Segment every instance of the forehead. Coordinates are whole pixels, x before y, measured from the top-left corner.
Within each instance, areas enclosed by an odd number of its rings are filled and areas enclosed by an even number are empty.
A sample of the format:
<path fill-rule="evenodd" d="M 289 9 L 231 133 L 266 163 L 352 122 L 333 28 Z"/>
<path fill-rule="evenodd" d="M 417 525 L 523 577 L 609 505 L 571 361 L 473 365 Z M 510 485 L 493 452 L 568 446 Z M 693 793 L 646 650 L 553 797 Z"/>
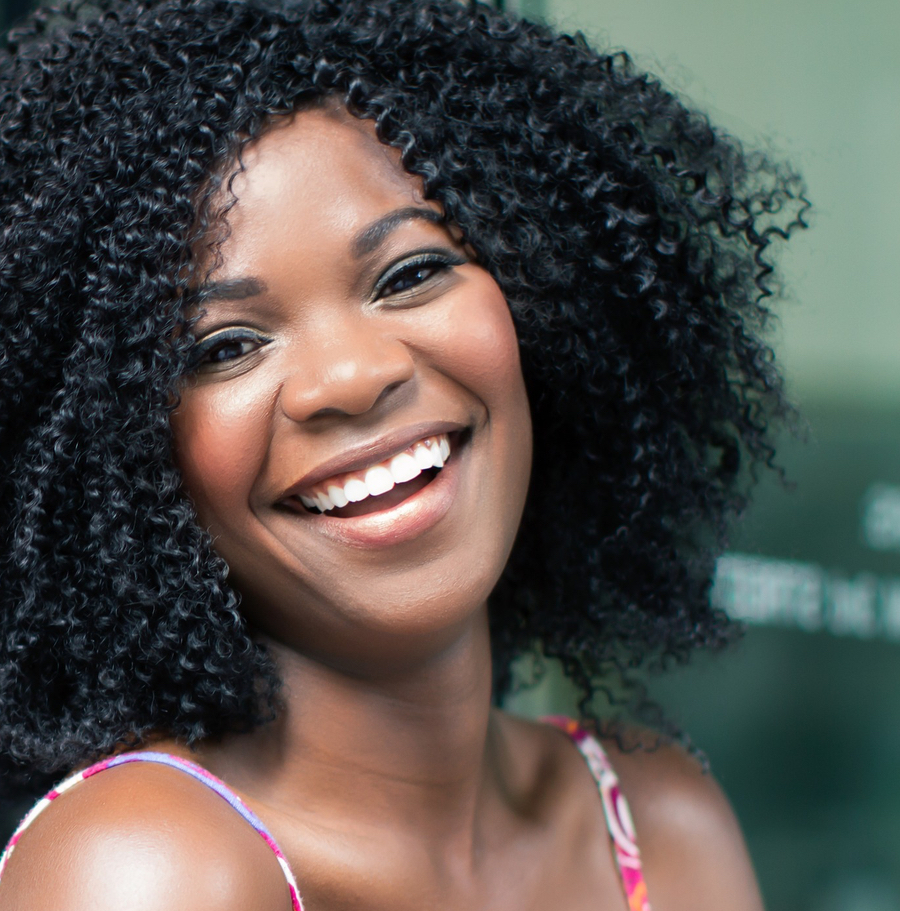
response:
<path fill-rule="evenodd" d="M 230 183 L 234 199 L 227 212 L 228 234 L 222 250 L 226 260 L 240 257 L 276 240 L 309 242 L 346 237 L 386 212 L 406 206 L 423 206 L 441 210 L 436 202 L 424 200 L 421 180 L 402 169 L 399 151 L 378 141 L 373 122 L 358 119 L 341 109 L 315 109 L 277 120 L 261 138 L 248 146 L 242 157 L 242 168 Z"/>

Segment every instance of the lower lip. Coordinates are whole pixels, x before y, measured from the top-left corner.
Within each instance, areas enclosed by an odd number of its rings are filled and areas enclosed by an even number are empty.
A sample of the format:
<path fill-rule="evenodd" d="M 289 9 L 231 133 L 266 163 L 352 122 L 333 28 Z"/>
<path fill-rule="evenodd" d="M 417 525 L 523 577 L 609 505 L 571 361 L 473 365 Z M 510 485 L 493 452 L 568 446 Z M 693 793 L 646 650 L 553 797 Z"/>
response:
<path fill-rule="evenodd" d="M 310 517 L 319 532 L 336 541 L 359 548 L 378 548 L 392 546 L 413 540 L 436 526 L 448 513 L 458 492 L 461 452 L 454 452 L 444 467 L 431 482 L 414 494 L 392 508 L 356 517 L 338 518 L 324 514 Z"/>

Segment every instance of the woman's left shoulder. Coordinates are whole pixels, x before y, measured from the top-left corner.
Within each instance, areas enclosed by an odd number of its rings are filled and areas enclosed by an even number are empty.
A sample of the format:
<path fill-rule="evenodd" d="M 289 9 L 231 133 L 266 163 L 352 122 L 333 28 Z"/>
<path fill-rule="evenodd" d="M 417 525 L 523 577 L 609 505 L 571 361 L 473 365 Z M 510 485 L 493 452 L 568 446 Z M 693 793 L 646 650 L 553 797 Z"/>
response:
<path fill-rule="evenodd" d="M 761 911 L 763 905 L 743 836 L 731 806 L 712 774 L 680 744 L 666 742 L 653 732 L 627 730 L 617 739 L 603 738 L 602 746 L 619 780 L 620 789 L 628 803 L 633 821 L 650 903 L 654 911 L 718 911 L 726 906 L 731 911 Z"/>

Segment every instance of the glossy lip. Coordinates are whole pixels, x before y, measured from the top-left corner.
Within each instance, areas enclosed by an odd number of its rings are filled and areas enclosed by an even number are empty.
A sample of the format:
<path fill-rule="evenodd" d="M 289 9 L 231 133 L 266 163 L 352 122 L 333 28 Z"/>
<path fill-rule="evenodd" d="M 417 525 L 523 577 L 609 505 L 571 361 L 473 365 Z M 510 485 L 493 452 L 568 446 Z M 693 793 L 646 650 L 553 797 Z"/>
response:
<path fill-rule="evenodd" d="M 356 472 L 392 458 L 423 438 L 445 434 L 457 436 L 466 426 L 456 422 L 423 422 L 386 435 L 344 451 L 340 455 L 321 463 L 288 488 L 278 499 L 283 502 L 309 493 L 315 487 L 324 481 L 337 475 Z"/>
<path fill-rule="evenodd" d="M 374 549 L 398 545 L 414 540 L 436 526 L 449 512 L 460 491 L 461 478 L 469 452 L 469 440 L 457 436 L 451 458 L 431 482 L 409 497 L 393 507 L 356 517 L 340 518 L 327 514 L 314 514 L 307 511 L 297 499 L 284 501 L 285 508 L 313 523 L 317 532 L 337 543 L 361 549 Z M 413 442 L 420 437 L 413 437 Z"/>

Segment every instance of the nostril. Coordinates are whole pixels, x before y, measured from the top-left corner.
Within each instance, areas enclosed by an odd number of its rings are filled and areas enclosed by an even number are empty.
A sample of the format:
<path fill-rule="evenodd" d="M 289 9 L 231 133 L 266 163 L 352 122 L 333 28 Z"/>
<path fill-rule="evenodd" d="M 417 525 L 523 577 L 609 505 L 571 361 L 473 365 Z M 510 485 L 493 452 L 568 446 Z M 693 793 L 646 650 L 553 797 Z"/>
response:
<path fill-rule="evenodd" d="M 397 393 L 408 385 L 408 380 L 404 378 L 388 384 L 381 392 L 376 401 L 379 404 L 388 399 L 397 399 Z"/>

